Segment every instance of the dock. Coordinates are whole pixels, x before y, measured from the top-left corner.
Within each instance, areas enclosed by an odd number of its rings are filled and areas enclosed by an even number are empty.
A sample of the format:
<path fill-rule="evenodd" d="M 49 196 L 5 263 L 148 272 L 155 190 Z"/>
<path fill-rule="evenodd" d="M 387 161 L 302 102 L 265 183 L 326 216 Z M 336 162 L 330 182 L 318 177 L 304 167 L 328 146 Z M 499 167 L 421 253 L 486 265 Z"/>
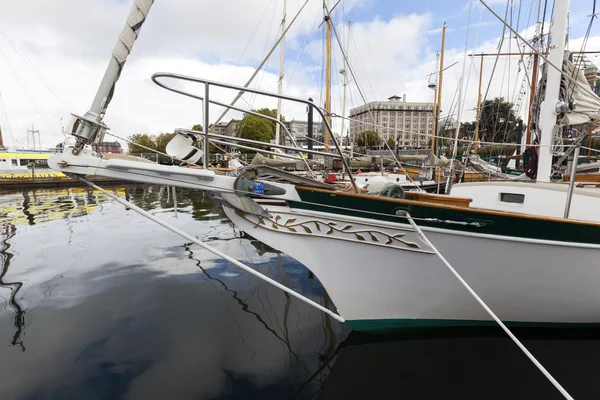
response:
<path fill-rule="evenodd" d="M 21 177 L 22 178 L 0 178 L 0 190 L 46 188 L 75 187 L 86 186 L 86 184 L 68 177 L 39 177 L 33 178 L 29 177 L 25 178 Z M 88 180 L 100 185 L 119 185 L 133 183 L 128 181 L 101 177 L 88 177 Z"/>

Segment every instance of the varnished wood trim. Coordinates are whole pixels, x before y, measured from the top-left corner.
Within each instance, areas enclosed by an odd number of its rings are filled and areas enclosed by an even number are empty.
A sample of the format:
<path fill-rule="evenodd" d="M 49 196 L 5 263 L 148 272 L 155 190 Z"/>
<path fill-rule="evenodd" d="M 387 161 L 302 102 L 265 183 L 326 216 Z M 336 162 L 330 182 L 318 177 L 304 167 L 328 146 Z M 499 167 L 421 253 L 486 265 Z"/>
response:
<path fill-rule="evenodd" d="M 468 207 L 473 199 L 460 197 L 418 192 L 405 192 L 405 198 L 411 200 L 428 202 L 438 204 L 453 205 L 459 207 Z"/>
<path fill-rule="evenodd" d="M 515 212 L 509 212 L 478 208 L 462 207 L 451 205 L 431 203 L 404 199 L 389 198 L 378 196 L 374 196 L 351 193 L 339 192 L 300 186 L 296 186 L 296 189 L 306 191 L 324 193 L 332 195 L 360 198 L 371 200 L 375 199 L 379 201 L 391 202 L 399 204 L 412 205 L 424 207 L 438 208 L 461 211 L 471 213 L 509 217 L 515 217 L 534 220 L 573 224 L 600 227 L 600 223 L 588 221 L 577 220 L 538 216 Z"/>
<path fill-rule="evenodd" d="M 581 182 L 600 183 L 600 173 L 584 173 L 582 174 L 576 174 L 575 177 L 575 182 Z M 565 174 L 563 177 L 563 182 L 569 182 L 570 180 L 570 174 Z"/>

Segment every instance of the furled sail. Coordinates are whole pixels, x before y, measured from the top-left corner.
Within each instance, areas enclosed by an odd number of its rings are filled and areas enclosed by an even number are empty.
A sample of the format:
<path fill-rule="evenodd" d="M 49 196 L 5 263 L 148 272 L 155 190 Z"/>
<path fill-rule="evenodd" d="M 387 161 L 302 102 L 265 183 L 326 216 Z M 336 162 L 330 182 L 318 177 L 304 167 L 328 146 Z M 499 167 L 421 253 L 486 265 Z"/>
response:
<path fill-rule="evenodd" d="M 296 168 L 300 159 L 296 161 L 292 159 L 284 159 L 278 158 L 276 159 L 268 158 L 263 155 L 257 152 L 251 163 L 253 165 L 265 165 L 274 167 L 279 168 Z"/>
<path fill-rule="evenodd" d="M 583 71 L 579 67 L 574 65 L 569 59 L 565 59 L 563 63 L 563 72 L 577 81 L 578 85 L 572 82 L 563 75 L 561 83 L 561 88 L 560 95 L 561 99 L 567 103 L 571 100 L 574 104 L 573 110 L 568 111 L 565 116 L 564 122 L 569 125 L 576 125 L 586 123 L 592 120 L 596 121 L 600 120 L 600 97 L 594 93 L 586 79 Z"/>
<path fill-rule="evenodd" d="M 559 115 L 557 122 L 562 125 L 577 125 L 586 123 L 590 121 L 600 121 L 600 97 L 594 93 L 587 81 L 583 72 L 580 68 L 572 63 L 569 59 L 569 53 L 565 51 L 565 57 L 563 61 L 563 76 L 561 81 L 560 94 L 560 99 L 570 106 L 567 111 Z M 534 101 L 531 108 L 532 118 L 532 124 L 531 128 L 537 131 L 537 122 L 539 119 L 539 106 L 543 100 L 543 94 L 545 90 L 548 64 L 543 64 L 541 78 L 537 86 Z M 577 83 L 572 82 L 568 77 L 573 78 Z"/>

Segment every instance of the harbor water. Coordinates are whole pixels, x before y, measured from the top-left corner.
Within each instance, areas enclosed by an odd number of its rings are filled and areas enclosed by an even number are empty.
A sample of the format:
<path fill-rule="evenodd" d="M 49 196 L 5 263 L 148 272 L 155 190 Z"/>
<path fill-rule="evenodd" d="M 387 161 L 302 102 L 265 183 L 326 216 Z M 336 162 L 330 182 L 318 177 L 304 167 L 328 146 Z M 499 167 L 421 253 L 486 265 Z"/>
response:
<path fill-rule="evenodd" d="M 416 328 L 375 334 L 350 331 L 348 327 L 128 209 L 99 192 L 87 188 L 14 190 L 0 194 L 0 399 L 404 399 L 558 399 L 563 398 L 499 328 Z M 117 194 L 328 308 L 336 309 L 319 281 L 304 265 L 237 230 L 205 193 L 155 186 L 122 186 L 109 188 Z M 600 399 L 600 331 L 592 329 L 561 330 L 515 329 L 517 336 L 576 399 Z"/>

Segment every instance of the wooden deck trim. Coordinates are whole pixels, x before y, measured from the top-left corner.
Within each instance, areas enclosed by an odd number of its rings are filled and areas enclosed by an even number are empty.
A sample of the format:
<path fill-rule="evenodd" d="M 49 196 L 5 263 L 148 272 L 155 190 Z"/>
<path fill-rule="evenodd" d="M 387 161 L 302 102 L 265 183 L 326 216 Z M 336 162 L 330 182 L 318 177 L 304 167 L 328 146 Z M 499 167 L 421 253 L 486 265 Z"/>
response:
<path fill-rule="evenodd" d="M 432 203 L 436 204 L 449 205 L 468 208 L 473 199 L 468 198 L 452 196 L 441 195 L 429 193 L 413 192 L 405 192 L 405 198 L 409 200 L 420 201 Z"/>
<path fill-rule="evenodd" d="M 575 182 L 588 183 L 600 183 L 600 173 L 581 173 L 575 175 Z M 562 181 L 565 182 L 569 182 L 570 180 L 570 174 L 564 174 L 563 177 Z"/>
<path fill-rule="evenodd" d="M 392 202 L 397 204 L 412 205 L 424 207 L 440 208 L 471 213 L 509 217 L 516 217 L 526 219 L 563 223 L 600 227 L 600 223 L 595 222 L 569 219 L 549 217 L 538 216 L 515 212 L 506 212 L 481 208 L 463 207 L 458 206 L 412 200 L 391 198 L 335 191 L 312 188 L 300 186 L 296 186 L 296 189 L 314 192 L 324 193 L 332 195 L 343 196 L 367 199 L 371 200 L 375 198 L 380 201 Z"/>

